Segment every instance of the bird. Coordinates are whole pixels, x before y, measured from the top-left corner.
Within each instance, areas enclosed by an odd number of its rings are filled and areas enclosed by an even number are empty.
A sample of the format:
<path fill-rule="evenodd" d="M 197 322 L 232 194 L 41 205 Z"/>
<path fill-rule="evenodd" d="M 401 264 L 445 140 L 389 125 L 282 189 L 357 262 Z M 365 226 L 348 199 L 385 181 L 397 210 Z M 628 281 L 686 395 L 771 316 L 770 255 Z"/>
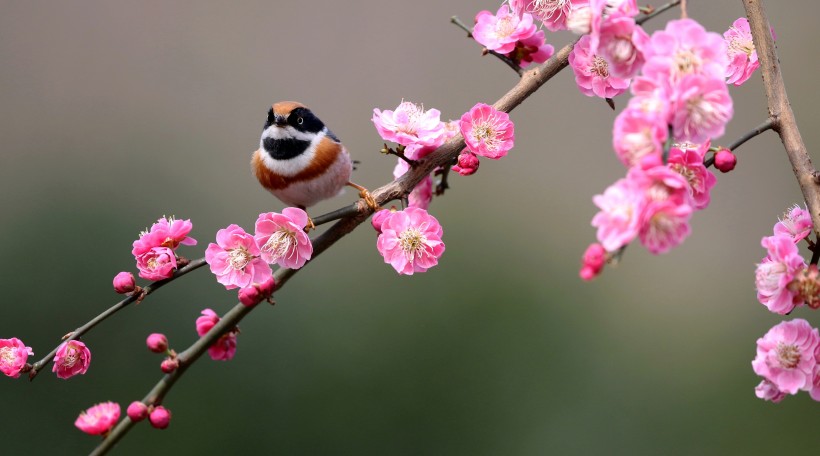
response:
<path fill-rule="evenodd" d="M 302 103 L 293 101 L 282 101 L 273 104 L 269 110 L 260 141 L 259 148 L 253 153 L 251 163 L 253 172 L 261 185 L 285 204 L 303 209 L 340 194 L 345 186 L 355 187 L 367 205 L 375 210 L 379 208 L 366 188 L 350 181 L 353 165 L 349 153 L 339 140 L 316 115 Z"/>

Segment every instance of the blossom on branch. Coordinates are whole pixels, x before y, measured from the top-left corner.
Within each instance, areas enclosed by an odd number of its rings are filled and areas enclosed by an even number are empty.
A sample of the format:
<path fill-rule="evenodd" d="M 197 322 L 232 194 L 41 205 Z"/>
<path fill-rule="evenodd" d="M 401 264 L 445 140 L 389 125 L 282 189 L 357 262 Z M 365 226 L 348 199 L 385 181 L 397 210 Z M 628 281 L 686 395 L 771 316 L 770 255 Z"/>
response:
<path fill-rule="evenodd" d="M 404 210 L 387 214 L 380 225 L 381 231 L 377 240 L 377 249 L 384 258 L 399 274 L 412 275 L 417 272 L 424 272 L 437 264 L 445 249 L 445 245 L 442 240 L 443 230 L 436 218 L 428 214 L 425 209 L 410 207 Z"/>
<path fill-rule="evenodd" d="M 575 75 L 575 81 L 580 91 L 586 96 L 597 96 L 601 98 L 612 98 L 625 92 L 629 86 L 631 80 L 617 77 L 611 74 L 607 60 L 593 52 L 590 47 L 590 35 L 584 35 L 576 44 L 569 56 L 569 63 Z"/>
<path fill-rule="evenodd" d="M 726 42 L 727 48 L 728 63 L 725 75 L 727 79 L 727 83 L 739 86 L 749 79 L 751 75 L 760 65 L 755 47 L 753 41 L 748 19 L 744 17 L 735 20 L 732 25 L 723 35 Z"/>
<path fill-rule="evenodd" d="M 474 154 L 493 159 L 498 159 L 507 155 L 508 151 L 514 146 L 514 125 L 507 113 L 500 111 L 489 105 L 482 103 L 478 103 L 460 118 L 460 129 L 468 149 Z"/>
<path fill-rule="evenodd" d="M 261 259 L 270 264 L 277 264 L 283 268 L 299 269 L 312 257 L 313 247 L 310 239 L 304 230 L 308 223 L 308 216 L 304 210 L 294 207 L 286 207 L 281 214 L 272 212 L 260 214 L 255 224 L 255 230 L 254 239 L 261 253 Z"/>
<path fill-rule="evenodd" d="M 374 109 L 372 120 L 379 134 L 384 140 L 394 142 L 406 146 L 416 145 L 421 146 L 428 146 L 439 145 L 443 142 L 442 135 L 448 135 L 444 124 L 440 119 L 440 111 L 433 109 L 425 111 L 423 107 L 410 102 L 402 101 L 395 110 L 384 110 Z"/>
<path fill-rule="evenodd" d="M 205 258 L 210 267 L 211 272 L 215 274 L 218 282 L 222 284 L 228 289 L 247 287 L 254 283 L 260 283 L 267 279 L 272 273 L 270 266 L 260 257 L 261 252 L 253 236 L 247 233 L 239 226 L 232 224 L 226 228 L 218 231 L 216 237 L 217 243 L 210 243 L 205 252 Z"/>
<path fill-rule="evenodd" d="M 78 340 L 69 340 L 61 344 L 57 350 L 54 359 L 54 363 L 52 371 L 56 374 L 58 378 L 67 379 L 79 374 L 85 374 L 90 366 L 91 358 L 91 352 L 84 343 Z"/>
<path fill-rule="evenodd" d="M 812 230 L 812 223 L 810 213 L 796 204 L 785 213 L 774 226 L 773 231 L 775 235 L 788 236 L 796 243 L 809 236 Z"/>
<path fill-rule="evenodd" d="M 757 341 L 757 354 L 752 363 L 754 372 L 770 382 L 781 392 L 787 394 L 796 394 L 799 390 L 812 391 L 817 358 L 816 350 L 820 341 L 820 336 L 817 329 L 812 327 L 806 320 L 800 319 L 789 321 L 784 321 L 770 329 L 764 336 Z M 764 396 L 777 397 L 770 392 L 763 392 Z"/>
<path fill-rule="evenodd" d="M 486 10 L 478 13 L 475 19 L 476 23 L 472 33 L 475 40 L 488 50 L 503 54 L 523 68 L 527 67 L 531 63 L 542 63 L 549 59 L 554 52 L 553 46 L 546 44 L 544 32 L 534 25 L 532 15 L 527 13 L 519 15 L 510 12 L 508 5 L 503 4 L 495 15 Z"/>
<path fill-rule="evenodd" d="M 214 360 L 228 361 L 234 357 L 236 351 L 237 341 L 237 329 L 235 328 L 222 335 L 215 343 L 208 348 L 209 356 Z M 205 309 L 201 312 L 201 316 L 197 318 L 195 323 L 197 334 L 201 337 L 208 333 L 221 319 L 212 309 Z"/>
<path fill-rule="evenodd" d="M 8 339 L 0 339 L 0 372 L 11 378 L 18 378 L 25 368 L 27 362 L 28 356 L 33 356 L 32 348 L 27 346 L 19 338 L 12 338 Z"/>
<path fill-rule="evenodd" d="M 91 435 L 103 435 L 108 433 L 118 421 L 120 416 L 121 410 L 119 404 L 112 402 L 104 402 L 91 407 L 81 413 L 75 421 L 75 426 L 82 431 Z"/>
<path fill-rule="evenodd" d="M 755 279 L 758 300 L 771 311 L 783 315 L 790 313 L 795 307 L 803 304 L 798 293 L 794 288 L 789 286 L 797 276 L 806 266 L 805 262 L 791 238 L 787 236 L 777 235 L 776 236 L 764 237 L 761 242 L 762 246 L 767 249 L 768 255 L 757 265 Z"/>

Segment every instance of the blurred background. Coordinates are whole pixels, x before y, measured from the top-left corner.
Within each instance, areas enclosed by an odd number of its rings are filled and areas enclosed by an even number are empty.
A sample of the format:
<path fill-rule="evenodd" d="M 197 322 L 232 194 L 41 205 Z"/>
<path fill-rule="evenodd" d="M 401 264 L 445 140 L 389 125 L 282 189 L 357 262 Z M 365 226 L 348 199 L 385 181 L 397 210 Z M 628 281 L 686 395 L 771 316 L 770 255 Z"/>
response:
<path fill-rule="evenodd" d="M 375 250 L 376 232 L 364 225 L 294 277 L 276 297 L 279 305 L 259 308 L 242 322 L 236 358 L 229 362 L 199 361 L 164 400 L 175 417 L 162 433 L 140 423 L 117 447 L 115 454 L 626 454 L 754 454 L 816 451 L 819 406 L 804 392 L 775 405 L 758 400 L 752 391 L 758 380 L 751 368 L 756 339 L 783 318 L 768 312 L 755 298 L 753 267 L 765 254 L 759 244 L 785 209 L 802 199 L 779 140 L 771 131 L 739 149 L 738 169 L 718 178 L 709 209 L 694 216 L 692 237 L 668 255 L 653 256 L 637 245 L 629 248 L 621 264 L 590 284 L 577 278 L 581 253 L 595 237 L 591 197 L 625 174 L 611 149 L 612 112 L 602 100 L 581 96 L 566 69 L 513 112 L 517 145 L 505 160 L 484 162 L 475 177 L 450 179 L 452 188 L 429 209 L 443 223 L 447 250 L 438 267 L 413 277 L 398 276 Z M 403 98 L 441 110 L 443 119 L 456 119 L 477 102 L 493 102 L 514 85 L 518 77 L 448 21 L 453 14 L 470 23 L 479 9 L 497 10 L 497 3 L 485 1 L 319 2 L 3 1 L 0 19 L 0 237 L 1 337 L 20 337 L 42 358 L 68 332 L 117 301 L 110 280 L 119 270 L 136 270 L 129 249 L 140 231 L 164 214 L 192 219 L 198 246 L 181 248 L 179 254 L 198 259 L 217 230 L 234 222 L 250 230 L 259 213 L 283 208 L 250 175 L 249 162 L 271 102 L 293 98 L 311 106 L 361 162 L 354 180 L 373 189 L 389 181 L 395 160 L 377 153 L 382 143 L 370 120 L 373 108 L 394 109 Z M 179 351 L 195 340 L 194 320 L 205 307 L 224 314 L 237 300 L 203 268 L 110 319 L 83 339 L 94 353 L 89 373 L 63 382 L 46 371 L 35 381 L 0 379 L 4 454 L 84 454 L 98 442 L 72 426 L 79 411 L 107 399 L 126 405 L 142 397 L 160 377 L 160 357 L 145 349 L 145 336 L 162 331 Z M 817 144 L 818 5 L 813 1 L 767 2 L 791 101 L 809 149 Z M 764 120 L 767 113 L 759 71 L 745 86 L 731 89 L 737 114 L 718 144 L 726 145 Z M 740 2 L 690 1 L 690 15 L 720 34 L 743 13 Z M 316 215 L 353 202 L 350 191 L 311 210 Z M 650 33 L 679 15 L 677 8 L 646 25 Z M 573 37 L 560 32 L 547 37 L 557 50 Z M 820 326 L 820 316 L 800 307 L 794 314 Z"/>

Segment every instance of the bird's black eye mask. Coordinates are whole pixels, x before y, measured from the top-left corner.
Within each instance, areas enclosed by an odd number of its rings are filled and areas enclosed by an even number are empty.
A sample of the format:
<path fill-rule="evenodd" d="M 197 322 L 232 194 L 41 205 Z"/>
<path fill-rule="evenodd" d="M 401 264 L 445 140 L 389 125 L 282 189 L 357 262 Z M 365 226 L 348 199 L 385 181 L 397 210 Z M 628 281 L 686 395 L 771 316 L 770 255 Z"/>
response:
<path fill-rule="evenodd" d="M 323 130 L 324 124 L 308 109 L 300 107 L 295 109 L 294 109 L 288 117 L 288 124 L 295 128 L 296 130 L 304 132 L 317 133 Z"/>
<path fill-rule="evenodd" d="M 263 131 L 270 127 L 274 123 L 275 119 L 275 117 L 273 109 L 271 109 L 273 108 L 269 109 L 267 119 L 265 125 L 264 123 Z"/>

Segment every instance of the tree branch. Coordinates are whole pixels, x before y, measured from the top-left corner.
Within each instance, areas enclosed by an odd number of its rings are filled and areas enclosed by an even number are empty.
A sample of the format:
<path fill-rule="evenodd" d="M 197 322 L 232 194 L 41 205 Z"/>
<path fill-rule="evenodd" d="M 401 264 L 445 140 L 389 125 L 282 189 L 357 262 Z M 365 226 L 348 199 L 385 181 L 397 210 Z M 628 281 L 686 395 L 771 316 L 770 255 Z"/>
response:
<path fill-rule="evenodd" d="M 796 120 L 788 99 L 769 23 L 762 3 L 757 0 L 742 0 L 749 21 L 754 44 L 760 63 L 768 105 L 769 115 L 773 122 L 772 128 L 779 134 L 803 195 L 808 207 L 816 235 L 820 226 L 820 189 L 815 179 L 817 174 L 797 126 Z"/>
<path fill-rule="evenodd" d="M 769 118 L 754 129 L 746 133 L 728 146 L 728 150 L 734 151 L 743 144 L 749 140 L 773 128 L 774 122 L 773 118 Z M 715 157 L 713 156 L 703 161 L 706 168 L 708 168 L 714 164 Z"/>

